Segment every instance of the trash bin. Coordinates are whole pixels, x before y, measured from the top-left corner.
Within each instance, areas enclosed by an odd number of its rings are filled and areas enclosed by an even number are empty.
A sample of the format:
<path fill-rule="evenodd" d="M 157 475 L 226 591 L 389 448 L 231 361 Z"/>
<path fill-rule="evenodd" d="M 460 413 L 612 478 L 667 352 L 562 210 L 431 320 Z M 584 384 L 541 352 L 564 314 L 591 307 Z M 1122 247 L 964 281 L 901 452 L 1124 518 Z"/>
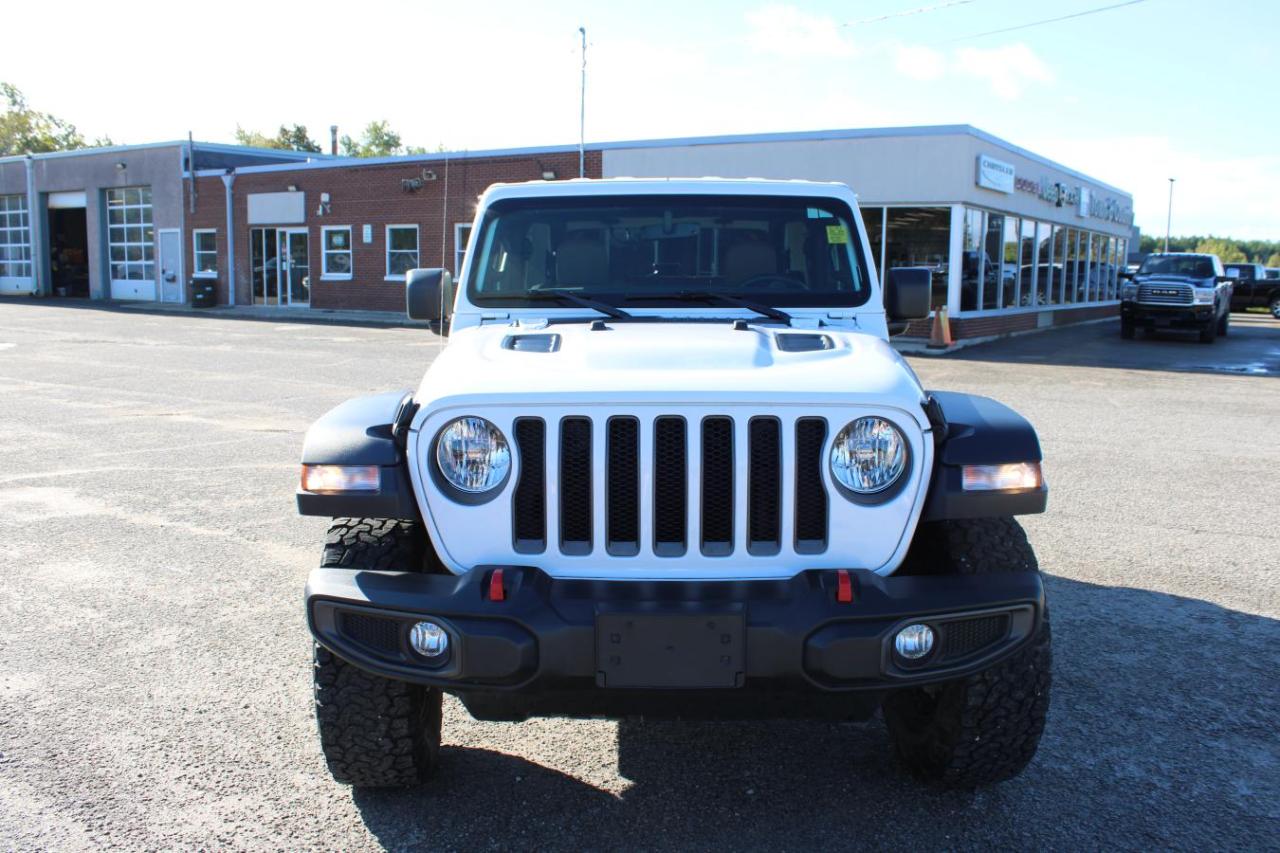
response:
<path fill-rule="evenodd" d="M 207 279 L 193 279 L 190 284 L 192 296 L 192 307 L 197 308 L 212 308 L 216 303 L 216 295 L 215 282 Z"/>

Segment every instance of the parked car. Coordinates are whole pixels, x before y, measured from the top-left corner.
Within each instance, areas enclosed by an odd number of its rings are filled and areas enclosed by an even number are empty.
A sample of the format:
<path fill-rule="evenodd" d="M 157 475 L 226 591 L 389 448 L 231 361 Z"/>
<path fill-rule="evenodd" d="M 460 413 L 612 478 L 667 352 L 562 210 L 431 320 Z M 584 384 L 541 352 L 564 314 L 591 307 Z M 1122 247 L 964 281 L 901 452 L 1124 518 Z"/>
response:
<path fill-rule="evenodd" d="M 1123 273 L 1126 282 L 1121 289 L 1121 337 L 1132 340 L 1136 330 L 1188 329 L 1198 331 L 1201 343 L 1212 343 L 1217 336 L 1228 334 L 1233 279 L 1226 274 L 1218 255 L 1185 253 L 1149 254 L 1135 274 Z"/>
<path fill-rule="evenodd" d="M 1231 263 L 1226 265 L 1226 274 L 1236 280 L 1231 303 L 1231 311 L 1241 311 L 1257 307 L 1267 307 L 1275 318 L 1280 318 L 1280 282 L 1268 275 L 1266 268 L 1259 264 L 1243 263 Z"/>
<path fill-rule="evenodd" d="M 415 784 L 433 769 L 441 739 L 441 691 L 453 694 L 479 720 L 521 720 L 530 716 L 866 718 L 880 709 L 901 761 L 924 779 L 964 788 L 1011 778 L 1032 759 L 1045 724 L 1051 675 L 1049 616 L 1035 555 L 1014 515 L 1044 511 L 1047 498 L 1037 433 L 1025 419 L 993 399 L 924 389 L 887 337 L 929 314 L 930 270 L 891 269 L 882 292 L 852 189 L 800 181 L 626 180 L 496 185 L 482 196 L 457 289 L 445 269 L 407 273 L 407 314 L 450 333 L 417 389 L 354 399 L 325 414 L 306 434 L 299 512 L 333 519 L 319 567 L 310 573 L 304 602 L 314 646 L 315 705 L 322 749 L 334 778 L 360 787 Z"/>

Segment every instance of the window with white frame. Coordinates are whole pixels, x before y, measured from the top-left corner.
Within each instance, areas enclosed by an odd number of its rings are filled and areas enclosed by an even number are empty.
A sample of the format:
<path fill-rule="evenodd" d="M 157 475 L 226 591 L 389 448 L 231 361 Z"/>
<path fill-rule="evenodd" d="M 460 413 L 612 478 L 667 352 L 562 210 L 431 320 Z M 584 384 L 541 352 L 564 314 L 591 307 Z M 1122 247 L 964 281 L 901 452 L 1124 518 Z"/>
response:
<path fill-rule="evenodd" d="M 218 270 L 218 264 L 216 242 L 216 229 L 198 229 L 193 231 L 193 242 L 194 276 L 202 278 L 216 277 Z"/>
<path fill-rule="evenodd" d="M 330 279 L 351 279 L 353 270 L 351 226 L 327 226 L 322 229 L 322 277 Z"/>
<path fill-rule="evenodd" d="M 154 229 L 152 217 L 152 196 L 150 187 L 107 189 L 108 243 L 111 279 L 116 281 L 137 280 L 155 281 L 154 246 Z"/>
<path fill-rule="evenodd" d="M 460 276 L 472 227 L 471 223 L 455 223 L 454 245 L 455 251 L 455 261 L 453 271 L 454 278 Z"/>
<path fill-rule="evenodd" d="M 25 196 L 18 194 L 12 195 L 0 195 L 0 278 L 32 278 L 32 263 L 30 241 L 30 226 Z"/>
<path fill-rule="evenodd" d="M 386 278 L 401 278 L 408 271 L 418 267 L 418 225 L 391 225 L 386 228 Z"/>

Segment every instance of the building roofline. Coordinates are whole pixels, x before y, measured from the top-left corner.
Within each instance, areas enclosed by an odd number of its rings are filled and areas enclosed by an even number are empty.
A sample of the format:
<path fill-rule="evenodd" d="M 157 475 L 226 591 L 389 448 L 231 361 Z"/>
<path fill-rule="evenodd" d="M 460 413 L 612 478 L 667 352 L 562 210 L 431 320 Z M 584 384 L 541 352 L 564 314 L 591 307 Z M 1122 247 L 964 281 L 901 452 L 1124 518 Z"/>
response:
<path fill-rule="evenodd" d="M 591 143 L 585 146 L 588 151 L 628 150 L 665 147 L 837 140 L 904 137 L 970 136 L 1104 189 L 1132 198 L 1131 193 L 1049 159 L 967 124 L 836 129 L 623 140 Z M 266 164 L 235 167 L 236 174 L 249 174 L 334 168 L 356 165 L 375 166 L 506 157 L 561 154 L 578 152 L 577 145 L 554 145 L 440 152 L 370 158 L 327 156 L 307 162 Z M 225 175 L 226 169 L 205 169 L 197 171 L 197 176 Z"/>
<path fill-rule="evenodd" d="M 182 147 L 188 145 L 188 140 L 171 140 L 158 142 L 83 148 L 63 151 L 11 155 L 0 158 L 0 163 L 21 161 L 30 158 L 34 160 L 53 159 L 89 155 L 126 153 L 136 151 L 173 147 Z M 195 149 L 223 153 L 258 154 L 302 161 L 318 158 L 331 159 L 332 155 L 317 153 L 239 145 L 230 143 L 214 143 L 195 141 L 192 144 Z"/>

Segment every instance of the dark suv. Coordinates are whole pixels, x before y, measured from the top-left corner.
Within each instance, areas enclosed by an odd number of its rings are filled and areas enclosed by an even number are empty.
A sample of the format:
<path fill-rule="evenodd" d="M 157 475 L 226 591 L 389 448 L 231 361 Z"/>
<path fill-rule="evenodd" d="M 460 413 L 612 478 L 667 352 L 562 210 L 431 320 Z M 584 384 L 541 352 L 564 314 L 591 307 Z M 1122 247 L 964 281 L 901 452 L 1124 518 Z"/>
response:
<path fill-rule="evenodd" d="M 1270 274 L 1272 272 L 1259 264 L 1243 263 L 1231 263 L 1226 266 L 1226 274 L 1235 280 L 1231 302 L 1231 310 L 1240 311 L 1260 307 L 1269 309 L 1274 317 L 1280 318 L 1280 280 Z"/>
<path fill-rule="evenodd" d="M 1212 254 L 1168 253 L 1149 255 L 1135 274 L 1121 273 L 1128 280 L 1121 289 L 1121 337 L 1132 340 L 1138 327 L 1153 331 L 1163 329 L 1198 330 L 1202 343 L 1212 343 L 1218 335 L 1228 333 L 1232 285 L 1219 258 Z"/>

